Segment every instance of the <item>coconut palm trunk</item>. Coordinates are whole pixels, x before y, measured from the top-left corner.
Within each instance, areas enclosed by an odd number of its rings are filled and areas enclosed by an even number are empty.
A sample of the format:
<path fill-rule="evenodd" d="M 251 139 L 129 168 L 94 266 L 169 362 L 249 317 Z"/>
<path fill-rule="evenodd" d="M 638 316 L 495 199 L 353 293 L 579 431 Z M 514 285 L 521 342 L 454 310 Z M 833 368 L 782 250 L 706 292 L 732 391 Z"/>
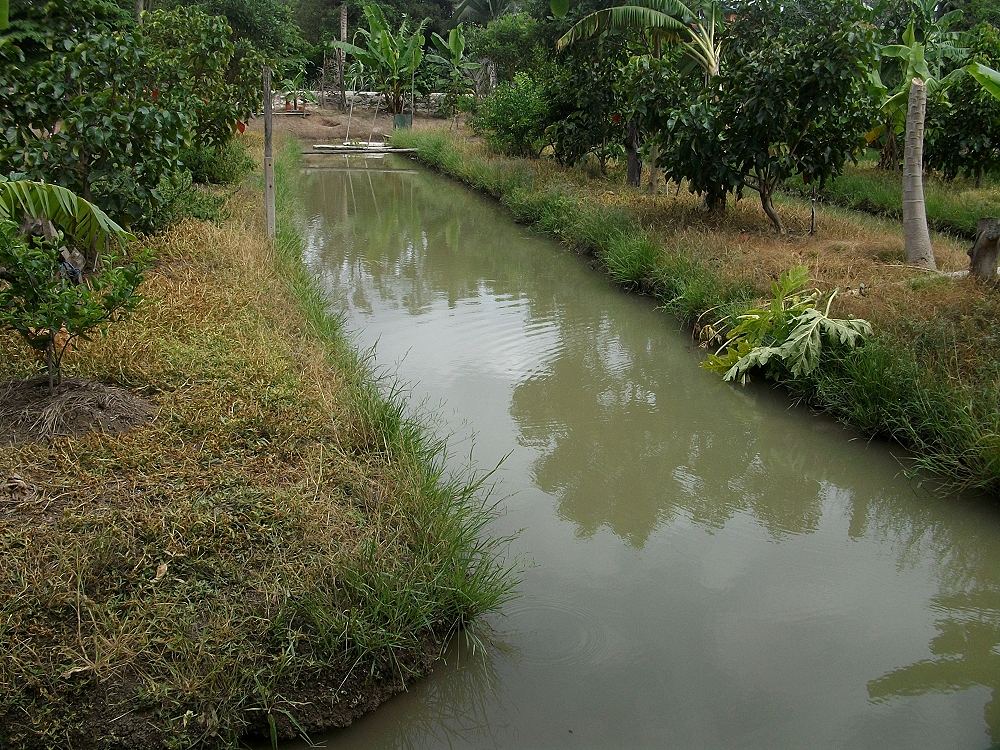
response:
<path fill-rule="evenodd" d="M 340 92 L 340 110 L 344 112 L 347 108 L 346 87 L 345 83 L 346 75 L 346 54 L 344 50 L 338 48 L 337 53 L 338 81 Z M 348 24 L 348 11 L 346 1 L 340 5 L 340 38 L 342 42 L 347 42 Z"/>
<path fill-rule="evenodd" d="M 905 256 L 908 264 L 936 271 L 936 267 L 927 222 L 922 180 L 922 158 L 926 101 L 926 86 L 922 80 L 914 78 L 910 87 L 906 124 L 903 173 L 903 227 Z"/>

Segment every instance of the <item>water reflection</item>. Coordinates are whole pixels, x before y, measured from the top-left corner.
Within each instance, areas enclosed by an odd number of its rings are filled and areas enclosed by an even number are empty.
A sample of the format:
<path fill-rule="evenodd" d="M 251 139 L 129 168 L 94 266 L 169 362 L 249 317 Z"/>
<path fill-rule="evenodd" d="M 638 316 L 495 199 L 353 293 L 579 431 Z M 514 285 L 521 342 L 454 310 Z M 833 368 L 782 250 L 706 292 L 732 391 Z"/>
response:
<path fill-rule="evenodd" d="M 837 426 L 794 409 L 766 388 L 734 389 L 699 370 L 686 342 L 647 301 L 621 295 L 571 257 L 509 221 L 490 205 L 402 160 L 323 160 L 338 169 L 310 172 L 307 261 L 366 346 L 378 340 L 382 364 L 399 363 L 422 397 L 443 400 L 480 433 L 476 456 L 484 467 L 513 449 L 503 473 L 504 491 L 514 492 L 502 531 L 523 527 L 520 552 L 537 563 L 501 627 L 512 651 L 448 668 L 336 740 L 346 746 L 589 747 L 729 746 L 976 747 L 998 738 L 997 691 L 1000 672 L 1000 516 L 980 504 L 931 498 L 906 479 L 884 447 L 854 440 Z"/>

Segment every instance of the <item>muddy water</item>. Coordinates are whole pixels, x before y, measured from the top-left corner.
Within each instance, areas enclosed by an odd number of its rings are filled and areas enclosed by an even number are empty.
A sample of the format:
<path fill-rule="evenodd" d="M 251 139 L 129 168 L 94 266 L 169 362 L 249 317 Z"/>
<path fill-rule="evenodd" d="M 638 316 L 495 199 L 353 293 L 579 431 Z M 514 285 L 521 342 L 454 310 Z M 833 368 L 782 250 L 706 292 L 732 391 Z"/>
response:
<path fill-rule="evenodd" d="M 867 443 L 765 388 L 736 389 L 701 369 L 687 336 L 648 300 L 624 294 L 559 246 L 512 222 L 502 208 L 401 158 L 320 157 L 304 170 L 309 264 L 362 346 L 375 345 L 378 361 L 412 385 L 412 401 L 440 414 L 438 429 L 451 435 L 455 466 L 490 467 L 509 453 L 499 473 L 500 533 L 522 530 L 511 551 L 526 565 L 517 600 L 491 621 L 495 641 L 484 656 L 455 646 L 439 671 L 351 728 L 324 738 L 328 745 L 343 748 L 775 748 L 986 748 L 1000 742 L 1000 517 L 981 502 L 934 498 L 905 476 L 887 447 Z"/>

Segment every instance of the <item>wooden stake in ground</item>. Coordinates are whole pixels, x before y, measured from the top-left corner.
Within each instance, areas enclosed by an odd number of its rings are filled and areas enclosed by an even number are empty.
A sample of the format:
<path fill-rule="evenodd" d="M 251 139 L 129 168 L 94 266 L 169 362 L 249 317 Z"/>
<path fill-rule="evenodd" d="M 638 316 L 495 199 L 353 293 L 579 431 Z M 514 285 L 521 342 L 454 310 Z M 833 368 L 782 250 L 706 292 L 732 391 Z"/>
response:
<path fill-rule="evenodd" d="M 268 238 L 272 240 L 276 237 L 275 199 L 275 190 L 273 160 L 273 138 L 272 117 L 273 97 L 271 83 L 271 68 L 264 66 L 263 71 L 264 109 L 264 196 L 266 229 Z"/>
<path fill-rule="evenodd" d="M 926 105 L 926 86 L 922 80 L 913 78 L 910 87 L 906 125 L 903 176 L 903 227 L 905 255 L 908 264 L 936 270 L 936 266 L 927 223 L 922 180 L 922 155 L 924 135 L 924 121 Z"/>
<path fill-rule="evenodd" d="M 970 274 L 981 279 L 993 281 L 997 278 L 998 262 L 998 256 L 1000 256 L 1000 219 L 994 218 L 984 218 L 979 220 L 977 227 L 977 235 L 973 247 L 969 250 L 970 262 Z"/>

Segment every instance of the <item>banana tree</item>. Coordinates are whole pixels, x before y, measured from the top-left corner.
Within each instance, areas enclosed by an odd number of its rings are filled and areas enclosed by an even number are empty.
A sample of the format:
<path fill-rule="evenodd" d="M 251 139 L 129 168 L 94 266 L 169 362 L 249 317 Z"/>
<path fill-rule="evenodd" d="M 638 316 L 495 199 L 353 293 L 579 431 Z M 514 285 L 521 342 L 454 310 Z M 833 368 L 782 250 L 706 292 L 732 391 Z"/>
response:
<path fill-rule="evenodd" d="M 690 58 L 702 68 L 707 79 L 719 74 L 723 42 L 717 37 L 723 16 L 716 2 L 709 2 L 702 8 L 693 9 L 678 0 L 633 0 L 633 2 L 596 11 L 585 16 L 559 39 L 556 46 L 561 50 L 578 41 L 590 38 L 604 31 L 637 31 L 646 34 L 655 55 L 666 44 L 678 44 Z M 553 13 L 565 12 L 566 3 L 561 0 L 552 0 Z"/>
<path fill-rule="evenodd" d="M 407 87 L 412 87 L 416 73 L 423 59 L 424 31 L 428 19 L 423 20 L 413 28 L 408 18 L 403 20 L 397 31 L 391 30 L 380 7 L 372 3 L 362 5 L 368 28 L 359 29 L 355 38 L 359 43 L 333 42 L 331 46 L 355 57 L 373 77 L 379 90 L 387 100 L 390 114 L 399 114 L 403 111 Z"/>
<path fill-rule="evenodd" d="M 480 68 L 481 64 L 470 61 L 465 58 L 466 41 L 462 24 L 458 26 L 450 30 L 447 40 L 435 32 L 432 36 L 432 41 L 439 54 L 428 54 L 428 59 L 440 67 L 443 73 L 437 84 L 445 89 L 446 96 L 445 106 L 449 115 L 457 114 L 458 99 L 472 90 L 471 74 Z"/>
<path fill-rule="evenodd" d="M 986 91 L 995 98 L 1000 99 L 1000 72 L 980 63 L 972 63 L 963 69 L 974 78 L 982 87 Z"/>
<path fill-rule="evenodd" d="M 134 238 L 120 226 L 98 207 L 65 188 L 56 185 L 26 180 L 7 180 L 0 175 L 0 221 L 19 223 L 25 220 L 47 221 L 59 227 L 82 248 L 99 248 L 113 241 L 123 242 Z"/>

